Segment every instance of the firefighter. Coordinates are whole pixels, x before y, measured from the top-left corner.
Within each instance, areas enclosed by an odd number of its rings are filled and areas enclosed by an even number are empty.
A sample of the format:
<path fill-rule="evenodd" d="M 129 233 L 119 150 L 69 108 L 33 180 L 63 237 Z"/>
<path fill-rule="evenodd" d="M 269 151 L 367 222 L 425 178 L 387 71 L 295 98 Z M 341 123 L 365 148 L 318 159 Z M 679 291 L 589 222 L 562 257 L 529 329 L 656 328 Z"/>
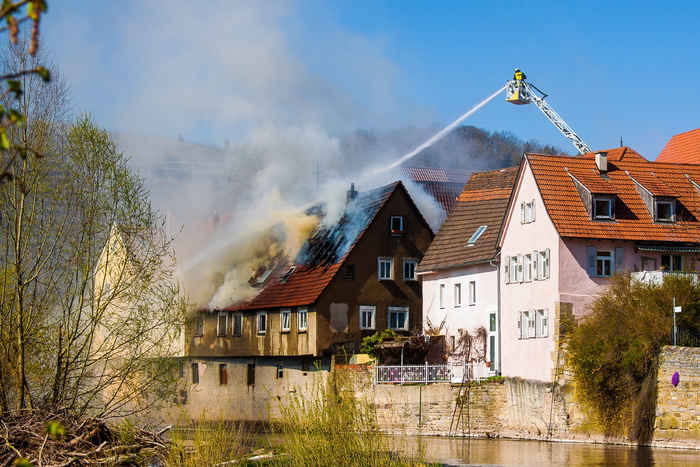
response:
<path fill-rule="evenodd" d="M 526 75 L 521 71 L 517 68 L 515 70 L 514 76 L 514 80 L 518 81 L 519 82 L 526 79 Z"/>

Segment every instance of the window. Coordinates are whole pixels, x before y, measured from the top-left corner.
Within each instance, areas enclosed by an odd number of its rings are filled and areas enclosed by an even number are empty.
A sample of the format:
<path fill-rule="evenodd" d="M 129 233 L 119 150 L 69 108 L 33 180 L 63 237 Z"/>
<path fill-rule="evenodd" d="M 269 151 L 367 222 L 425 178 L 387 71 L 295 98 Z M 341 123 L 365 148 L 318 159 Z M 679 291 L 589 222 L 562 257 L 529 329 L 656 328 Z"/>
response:
<path fill-rule="evenodd" d="M 191 376 L 192 384 L 199 384 L 200 379 L 199 374 L 199 367 L 198 363 L 192 363 L 191 366 Z"/>
<path fill-rule="evenodd" d="M 267 321 L 267 312 L 258 312 L 257 317 L 257 333 L 260 334 L 264 334 L 266 333 Z"/>
<path fill-rule="evenodd" d="M 523 256 L 524 255 L 520 254 L 516 256 L 516 262 L 514 270 L 515 270 L 515 278 L 514 282 L 523 282 Z"/>
<path fill-rule="evenodd" d="M 393 330 L 401 330 L 408 331 L 409 312 L 408 307 L 389 307 L 389 328 Z"/>
<path fill-rule="evenodd" d="M 455 285 L 454 283 L 454 306 L 457 307 L 461 306 L 461 285 L 460 283 L 456 283 Z"/>
<path fill-rule="evenodd" d="M 397 236 L 401 236 L 405 234 L 404 216 L 391 216 L 390 223 L 390 227 L 391 235 Z"/>
<path fill-rule="evenodd" d="M 359 314 L 360 324 L 359 322 L 360 329 L 368 329 L 372 330 L 375 329 L 376 306 L 360 305 L 359 310 Z"/>
<path fill-rule="evenodd" d="M 598 250 L 593 246 L 588 246 L 588 263 L 587 267 L 589 276 L 596 277 L 611 277 L 615 272 L 624 271 L 624 248 L 615 248 L 615 250 Z"/>
<path fill-rule="evenodd" d="M 669 200 L 655 200 L 655 220 L 663 222 L 671 222 L 675 221 L 675 201 Z"/>
<path fill-rule="evenodd" d="M 541 309 L 537 310 L 536 321 L 536 337 L 548 337 L 548 309 Z"/>
<path fill-rule="evenodd" d="M 536 337 L 536 319 L 535 310 L 530 310 L 528 311 L 523 311 L 519 313 L 519 318 L 518 323 L 520 338 L 523 339 L 533 338 Z"/>
<path fill-rule="evenodd" d="M 219 364 L 219 384 L 222 385 L 227 385 L 228 383 L 228 371 L 227 364 Z"/>
<path fill-rule="evenodd" d="M 445 284 L 439 284 L 439 308 L 443 309 L 445 306 Z"/>
<path fill-rule="evenodd" d="M 472 246 L 484 232 L 487 228 L 487 225 L 483 225 L 477 228 L 477 229 L 467 242 L 467 246 Z"/>
<path fill-rule="evenodd" d="M 299 332 L 303 332 L 307 330 L 307 324 L 308 314 L 307 309 L 302 308 L 298 310 L 298 330 Z"/>
<path fill-rule="evenodd" d="M 532 279 L 532 256 L 531 254 L 527 254 L 523 256 L 523 276 L 524 282 L 530 282 Z"/>
<path fill-rule="evenodd" d="M 291 314 L 291 310 L 282 310 L 280 316 L 281 323 L 280 324 L 281 330 L 282 332 L 286 332 L 290 331 Z"/>
<path fill-rule="evenodd" d="M 284 363 L 279 363 L 277 364 L 276 379 L 282 379 L 284 375 Z"/>
<path fill-rule="evenodd" d="M 393 271 L 393 259 L 381 259 L 381 257 L 378 261 L 378 276 L 379 280 L 392 280 L 393 278 L 392 269 Z"/>
<path fill-rule="evenodd" d="M 531 223 L 535 221 L 535 201 L 534 199 L 528 202 L 521 202 L 521 223 L 523 224 L 527 223 Z"/>
<path fill-rule="evenodd" d="M 227 320 L 227 313 L 223 312 L 219 312 L 217 322 L 217 334 L 219 337 L 226 336 Z"/>
<path fill-rule="evenodd" d="M 612 267 L 613 255 L 612 251 L 597 251 L 596 262 L 596 275 L 604 277 L 612 276 Z"/>
<path fill-rule="evenodd" d="M 241 335 L 242 333 L 242 314 L 240 313 L 234 313 L 232 327 L 233 325 L 232 334 L 235 335 Z"/>
<path fill-rule="evenodd" d="M 474 281 L 470 281 L 469 284 L 469 305 L 472 306 L 476 304 L 476 282 Z"/>
<path fill-rule="evenodd" d="M 254 385 L 255 383 L 255 364 L 247 364 L 247 385 Z"/>
<path fill-rule="evenodd" d="M 593 219 L 611 220 L 614 219 L 614 206 L 612 198 L 607 198 L 593 197 Z"/>
<path fill-rule="evenodd" d="M 355 272 L 354 265 L 346 265 L 345 268 L 345 280 L 354 280 L 355 276 Z"/>
<path fill-rule="evenodd" d="M 417 267 L 418 262 L 415 260 L 404 260 L 403 265 L 403 280 L 409 280 L 416 281 L 416 276 L 415 272 Z"/>
<path fill-rule="evenodd" d="M 195 328 L 194 335 L 197 336 L 203 336 L 204 334 L 204 315 L 200 314 L 196 316 Z"/>
<path fill-rule="evenodd" d="M 677 272 L 682 271 L 682 256 L 678 255 L 662 254 L 661 257 L 661 268 L 664 270 Z"/>

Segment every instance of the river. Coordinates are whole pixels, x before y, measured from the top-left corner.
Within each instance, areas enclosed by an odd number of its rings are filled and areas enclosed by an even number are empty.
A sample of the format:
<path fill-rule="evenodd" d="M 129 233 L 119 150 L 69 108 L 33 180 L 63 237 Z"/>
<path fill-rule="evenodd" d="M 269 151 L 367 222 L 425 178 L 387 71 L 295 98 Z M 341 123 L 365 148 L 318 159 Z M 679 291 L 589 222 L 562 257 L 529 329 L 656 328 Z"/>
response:
<path fill-rule="evenodd" d="M 508 466 L 565 466 L 569 467 L 586 466 L 681 466 L 700 465 L 700 450 L 688 450 L 599 444 L 502 439 L 473 439 L 424 436 L 420 438 L 416 437 L 403 437 L 395 439 L 397 450 L 410 454 L 417 446 L 422 445 L 425 460 L 431 462 L 440 462 L 452 466 L 485 465 Z"/>

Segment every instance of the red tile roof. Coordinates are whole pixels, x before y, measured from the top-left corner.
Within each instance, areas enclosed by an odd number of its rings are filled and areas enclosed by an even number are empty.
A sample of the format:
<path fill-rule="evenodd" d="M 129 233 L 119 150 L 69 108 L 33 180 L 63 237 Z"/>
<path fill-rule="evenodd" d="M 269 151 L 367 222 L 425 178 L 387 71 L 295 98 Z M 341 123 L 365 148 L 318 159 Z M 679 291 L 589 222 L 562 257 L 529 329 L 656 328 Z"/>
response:
<path fill-rule="evenodd" d="M 661 242 L 699 242 L 700 195 L 691 180 L 700 180 L 700 165 L 650 162 L 629 148 L 624 147 L 608 150 L 608 173 L 601 175 L 596 166 L 594 153 L 579 157 L 573 157 L 527 154 L 526 159 L 531 168 L 540 191 L 546 208 L 561 237 L 569 237 Z M 592 220 L 570 174 L 586 174 L 582 183 L 593 185 L 596 176 L 604 187 L 609 185 L 616 191 L 615 221 Z M 655 222 L 636 185 L 634 179 L 656 196 L 677 196 L 677 222 Z"/>
<path fill-rule="evenodd" d="M 332 228 L 321 228 L 313 234 L 294 262 L 287 264 L 280 264 L 265 282 L 260 293 L 252 299 L 225 307 L 228 311 L 303 306 L 313 304 L 337 273 L 348 253 L 361 237 L 384 204 L 397 189 L 405 190 L 401 182 L 396 182 L 371 191 L 359 193 L 353 202 L 348 205 L 345 215 Z M 289 274 L 291 266 L 296 268 Z"/>
<path fill-rule="evenodd" d="M 414 182 L 435 182 L 456 183 L 464 186 L 470 178 L 471 173 L 470 171 L 433 168 L 403 167 L 402 169 Z"/>
<path fill-rule="evenodd" d="M 497 241 L 517 172 L 518 167 L 478 173 L 472 175 L 426 253 L 417 271 L 429 271 L 463 266 L 487 261 L 495 257 L 497 249 Z M 470 246 L 466 243 L 481 225 L 487 225 L 486 231 Z"/>
<path fill-rule="evenodd" d="M 656 162 L 677 163 L 683 163 L 700 164 L 700 128 L 676 135 L 672 137 L 656 159 Z"/>

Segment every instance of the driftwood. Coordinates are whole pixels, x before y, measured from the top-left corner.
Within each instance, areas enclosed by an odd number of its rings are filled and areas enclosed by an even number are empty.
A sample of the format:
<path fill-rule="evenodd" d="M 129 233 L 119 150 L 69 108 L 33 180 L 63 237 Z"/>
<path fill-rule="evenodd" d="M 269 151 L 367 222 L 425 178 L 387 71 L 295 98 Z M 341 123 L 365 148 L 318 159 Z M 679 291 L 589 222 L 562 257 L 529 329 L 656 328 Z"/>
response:
<path fill-rule="evenodd" d="M 54 467 L 85 466 L 123 466 L 162 465 L 169 445 L 161 436 L 170 427 L 155 433 L 133 427 L 127 429 L 115 428 L 104 420 L 96 418 L 81 419 L 66 412 L 49 412 L 38 410 L 24 410 L 5 413 L 0 417 L 0 467 L 19 465 L 31 465 L 19 463 L 19 459 L 24 459 L 35 466 Z"/>

